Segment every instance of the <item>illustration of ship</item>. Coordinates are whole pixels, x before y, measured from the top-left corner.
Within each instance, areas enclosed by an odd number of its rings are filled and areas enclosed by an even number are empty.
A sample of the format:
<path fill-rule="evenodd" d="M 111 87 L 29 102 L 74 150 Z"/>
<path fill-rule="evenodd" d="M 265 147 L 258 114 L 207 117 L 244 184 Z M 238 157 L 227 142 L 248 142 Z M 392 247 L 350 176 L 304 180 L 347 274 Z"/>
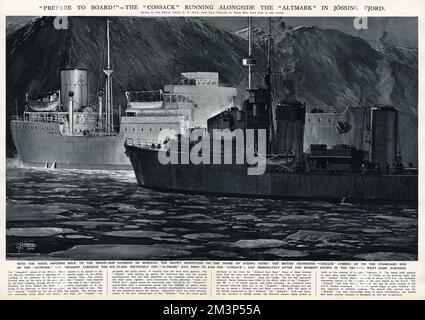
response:
<path fill-rule="evenodd" d="M 62 168 L 105 169 L 131 169 L 130 160 L 125 156 L 123 144 L 126 138 L 132 138 L 142 140 L 147 143 L 156 143 L 161 130 L 166 128 L 182 134 L 189 128 L 196 126 L 205 126 L 209 110 L 223 110 L 233 105 L 233 100 L 236 95 L 236 89 L 219 85 L 219 74 L 214 72 L 185 72 L 180 74 L 180 78 L 160 90 L 152 91 L 126 91 L 127 107 L 123 115 L 119 117 L 119 129 L 115 129 L 112 84 L 113 79 L 110 55 L 109 19 L 107 25 L 107 59 L 105 73 L 105 90 L 98 92 L 97 103 L 88 103 L 88 70 L 79 68 L 65 69 L 61 71 L 61 90 L 36 94 L 33 98 L 27 94 L 25 111 L 22 116 L 16 115 L 10 124 L 13 141 L 20 159 L 25 165 Z"/>
<path fill-rule="evenodd" d="M 242 196 L 322 199 L 417 201 L 418 197 L 418 183 L 417 168 L 403 166 L 398 144 L 398 110 L 392 105 L 376 105 L 340 108 L 330 107 L 309 107 L 295 99 L 285 99 L 273 104 L 272 99 L 270 58 L 268 59 L 267 70 L 263 87 L 252 89 L 252 70 L 257 61 L 252 57 L 251 23 L 249 23 L 249 55 L 243 62 L 248 68 L 248 99 L 244 101 L 241 108 L 230 108 L 208 119 L 208 136 L 214 136 L 214 131 L 227 129 L 233 132 L 239 129 L 246 133 L 248 129 L 258 132 L 264 129 L 266 133 L 265 173 L 257 175 L 249 175 L 248 170 L 252 165 L 247 159 L 246 154 L 242 163 L 227 162 L 223 160 L 229 155 L 222 151 L 216 164 L 213 159 L 218 155 L 212 152 L 211 140 L 205 142 L 209 147 L 201 150 L 207 161 L 198 164 L 182 162 L 183 158 L 187 157 L 188 150 L 185 146 L 184 137 L 179 135 L 176 139 L 164 141 L 162 145 L 148 145 L 139 140 L 127 139 L 125 143 L 126 153 L 130 159 L 139 185 L 143 187 L 157 190 L 179 192 L 219 194 Z M 161 153 L 167 155 L 176 154 L 180 162 L 164 164 L 159 160 Z M 237 155 L 236 144 L 237 137 L 232 137 L 232 156 Z M 193 150 L 203 138 L 194 141 L 190 140 L 189 151 Z M 257 140 L 254 152 L 259 156 Z M 225 140 L 220 140 L 220 146 L 224 146 Z M 268 49 L 270 53 L 270 36 Z"/>

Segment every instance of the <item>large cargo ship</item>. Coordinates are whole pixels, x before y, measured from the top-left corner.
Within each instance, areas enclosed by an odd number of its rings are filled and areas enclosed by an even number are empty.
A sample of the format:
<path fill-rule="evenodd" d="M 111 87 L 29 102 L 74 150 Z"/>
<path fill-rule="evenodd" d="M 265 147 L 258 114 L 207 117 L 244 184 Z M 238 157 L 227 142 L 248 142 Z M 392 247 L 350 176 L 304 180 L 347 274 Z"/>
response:
<path fill-rule="evenodd" d="M 217 112 L 232 106 L 236 92 L 236 88 L 220 86 L 218 73 L 210 72 L 183 72 L 173 83 L 155 91 L 126 92 L 127 106 L 123 114 L 115 120 L 117 107 L 113 105 L 112 82 L 112 71 L 109 51 L 109 19 L 107 24 L 107 64 L 104 70 L 105 82 L 105 90 L 99 91 L 97 101 L 93 103 L 88 102 L 88 85 L 87 69 L 75 68 L 61 70 L 61 86 L 59 90 L 27 95 L 25 110 L 22 116 L 16 115 L 10 124 L 12 136 L 19 158 L 25 165 L 64 168 L 105 169 L 131 169 L 131 163 L 125 155 L 123 145 L 126 138 L 140 139 L 146 143 L 156 143 L 161 129 L 169 129 L 182 134 L 190 127 L 205 126 L 210 112 Z"/>
<path fill-rule="evenodd" d="M 208 131 L 202 136 L 197 133 L 187 137 L 179 135 L 174 139 L 164 141 L 162 145 L 146 145 L 141 141 L 129 139 L 125 142 L 126 155 L 130 158 L 139 186 L 166 191 L 221 194 L 243 196 L 349 200 L 418 201 L 418 179 L 417 170 L 412 164 L 404 166 L 398 143 L 398 109 L 389 105 L 361 105 L 354 107 L 307 106 L 296 99 L 290 98 L 272 103 L 270 58 L 263 87 L 252 89 L 252 67 L 256 64 L 249 49 L 249 58 L 243 60 L 248 69 L 248 97 L 240 108 L 230 108 L 208 119 Z M 248 156 L 248 144 L 248 130 L 258 134 L 262 131 L 266 133 L 264 153 L 260 152 L 261 140 L 254 141 L 252 154 L 264 163 L 265 170 L 259 174 L 248 174 L 253 165 Z M 242 141 L 242 147 L 246 146 L 242 161 L 236 162 Z M 234 133 L 229 138 L 217 137 L 217 131 Z M 188 153 L 203 161 L 187 162 Z M 163 162 L 167 157 L 179 160 Z M 225 151 L 225 144 L 232 146 Z M 214 150 L 214 143 L 220 147 Z"/>

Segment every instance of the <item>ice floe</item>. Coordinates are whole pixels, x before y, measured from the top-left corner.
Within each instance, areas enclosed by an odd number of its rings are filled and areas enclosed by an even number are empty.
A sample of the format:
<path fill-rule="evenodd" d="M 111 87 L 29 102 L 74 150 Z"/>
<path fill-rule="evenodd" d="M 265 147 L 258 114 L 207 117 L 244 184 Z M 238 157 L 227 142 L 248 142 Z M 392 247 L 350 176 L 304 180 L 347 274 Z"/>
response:
<path fill-rule="evenodd" d="M 158 231 L 136 230 L 123 230 L 119 231 L 112 231 L 103 233 L 104 235 L 114 237 L 119 237 L 138 238 L 163 238 L 176 237 L 176 235 L 171 233 L 167 233 Z"/>
<path fill-rule="evenodd" d="M 268 254 L 277 256 L 283 258 L 290 258 L 303 257 L 308 256 L 308 253 L 303 252 L 301 251 L 284 249 L 280 249 L 274 248 L 275 249 L 270 249 L 264 252 L 264 254 Z"/>
<path fill-rule="evenodd" d="M 131 222 L 144 225 L 159 225 L 163 224 L 167 222 L 166 220 L 146 219 L 133 219 L 135 220 L 131 220 Z"/>
<path fill-rule="evenodd" d="M 248 249 L 265 248 L 278 247 L 283 246 L 287 244 L 287 242 L 285 241 L 274 239 L 251 239 L 247 240 L 239 240 L 235 242 L 230 245 L 231 247 L 235 247 Z"/>
<path fill-rule="evenodd" d="M 196 233 L 194 234 L 187 234 L 182 237 L 185 238 L 195 240 L 211 239 L 220 238 L 226 238 L 230 236 L 226 235 L 213 233 Z"/>
<path fill-rule="evenodd" d="M 358 254 L 353 257 L 364 260 L 373 261 L 415 261 L 417 260 L 417 256 L 412 254 L 393 252 L 372 252 L 370 253 Z"/>
<path fill-rule="evenodd" d="M 8 236 L 23 237 L 46 237 L 59 235 L 63 234 L 67 234 L 76 233 L 76 231 L 72 229 L 65 228 L 51 227 L 27 227 L 25 228 L 10 228 L 6 230 L 6 235 Z"/>
<path fill-rule="evenodd" d="M 79 226 L 85 229 L 95 229 L 99 227 L 106 227 L 119 226 L 123 225 L 123 223 L 110 221 L 100 221 L 86 220 L 82 220 L 80 221 L 68 221 L 60 223 L 63 225 L 75 226 Z"/>
<path fill-rule="evenodd" d="M 7 210 L 6 219 L 8 222 L 17 221 L 46 221 L 55 220 L 70 219 L 63 214 L 68 211 L 53 205 L 50 208 L 49 205 L 33 205 L 27 204 L 23 205 L 7 204 Z"/>
<path fill-rule="evenodd" d="M 75 234 L 68 234 L 70 235 L 65 235 L 64 238 L 71 239 L 93 239 L 93 237 L 91 236 Z"/>
<path fill-rule="evenodd" d="M 136 225 L 125 225 L 124 224 L 123 229 L 137 229 L 140 227 Z"/>
<path fill-rule="evenodd" d="M 80 260 L 124 260 L 153 259 L 176 257 L 184 257 L 190 255 L 190 251 L 176 248 L 175 246 L 169 245 L 140 245 L 101 244 L 97 245 L 77 245 L 66 251 L 56 252 L 49 255 L 51 257 L 64 258 Z"/>
<path fill-rule="evenodd" d="M 341 233 L 335 232 L 331 232 L 312 230 L 299 230 L 299 231 L 286 237 L 287 240 L 303 241 L 316 242 L 334 241 L 336 240 L 349 239 L 353 237 L 352 235 Z"/>
<path fill-rule="evenodd" d="M 162 210 L 152 209 L 148 209 L 147 211 L 146 209 L 146 213 L 149 215 L 162 215 L 166 213 L 166 211 Z"/>

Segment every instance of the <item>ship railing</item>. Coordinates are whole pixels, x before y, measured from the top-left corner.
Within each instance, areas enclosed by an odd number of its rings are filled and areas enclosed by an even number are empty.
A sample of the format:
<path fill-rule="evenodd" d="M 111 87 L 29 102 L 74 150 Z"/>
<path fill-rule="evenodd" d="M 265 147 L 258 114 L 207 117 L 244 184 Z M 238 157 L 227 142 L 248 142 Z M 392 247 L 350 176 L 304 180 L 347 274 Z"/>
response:
<path fill-rule="evenodd" d="M 24 121 L 24 117 L 22 116 L 16 115 L 12 115 L 11 118 L 11 120 L 16 121 Z"/>
<path fill-rule="evenodd" d="M 97 123 L 97 115 L 92 113 L 93 114 L 85 114 L 84 116 L 80 115 L 74 116 L 74 124 L 92 124 Z"/>
<path fill-rule="evenodd" d="M 346 112 L 348 108 L 346 106 L 343 112 L 338 112 L 338 109 L 333 106 L 321 105 L 316 105 L 314 106 L 309 106 L 307 110 L 307 113 L 314 113 L 312 114 L 319 113 L 329 114 L 338 113 L 344 113 Z"/>
<path fill-rule="evenodd" d="M 181 94 L 172 93 L 168 93 L 164 94 L 163 90 L 155 90 L 153 91 L 129 91 L 125 92 L 126 98 L 129 103 L 136 102 L 151 102 L 162 101 L 170 103 L 175 102 L 175 103 L 180 102 L 194 102 L 189 96 Z"/>
<path fill-rule="evenodd" d="M 180 94 L 165 94 L 164 97 L 164 102 L 169 103 L 180 103 L 184 102 L 189 103 L 193 103 L 193 100 L 187 96 Z"/>
<path fill-rule="evenodd" d="M 50 112 L 40 113 L 24 112 L 24 116 L 19 120 L 30 122 L 34 122 L 53 123 L 62 123 L 66 120 L 68 113 L 62 112 L 61 113 L 57 112 L 54 113 Z"/>
<path fill-rule="evenodd" d="M 150 140 L 143 138 L 136 138 L 138 139 L 130 138 L 126 138 L 125 143 L 128 146 L 132 146 L 140 148 L 147 148 L 158 149 L 162 146 L 159 143 L 154 141 L 155 140 Z"/>
<path fill-rule="evenodd" d="M 164 99 L 164 95 L 162 90 L 152 90 L 150 91 L 126 91 L 125 94 L 126 98 L 129 103 L 134 102 L 146 102 L 161 101 Z"/>

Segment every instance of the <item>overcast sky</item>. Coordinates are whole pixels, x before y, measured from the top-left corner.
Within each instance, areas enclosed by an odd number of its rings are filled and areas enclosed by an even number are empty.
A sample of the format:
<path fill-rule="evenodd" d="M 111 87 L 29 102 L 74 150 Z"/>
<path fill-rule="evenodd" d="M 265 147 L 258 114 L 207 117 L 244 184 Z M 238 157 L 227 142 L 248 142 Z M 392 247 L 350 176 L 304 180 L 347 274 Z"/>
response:
<path fill-rule="evenodd" d="M 281 17 L 287 24 L 295 27 L 303 25 L 316 26 L 323 28 L 328 28 L 340 30 L 350 34 L 362 37 L 369 41 L 378 41 L 384 30 L 393 34 L 399 41 L 399 46 L 413 47 L 417 48 L 418 38 L 418 20 L 414 17 L 368 17 L 368 30 L 356 30 L 353 26 L 354 17 Z M 208 18 L 204 17 L 201 19 L 211 22 L 224 29 L 231 32 L 246 28 L 247 24 L 247 17 L 236 18 L 222 17 L 214 17 Z M 14 22 L 22 22 L 27 20 L 32 17 L 20 16 L 22 17 L 7 17 L 7 23 Z M 264 26 L 267 22 L 267 18 L 256 18 L 252 20 L 254 26 Z M 276 20 L 281 18 L 272 18 Z"/>

